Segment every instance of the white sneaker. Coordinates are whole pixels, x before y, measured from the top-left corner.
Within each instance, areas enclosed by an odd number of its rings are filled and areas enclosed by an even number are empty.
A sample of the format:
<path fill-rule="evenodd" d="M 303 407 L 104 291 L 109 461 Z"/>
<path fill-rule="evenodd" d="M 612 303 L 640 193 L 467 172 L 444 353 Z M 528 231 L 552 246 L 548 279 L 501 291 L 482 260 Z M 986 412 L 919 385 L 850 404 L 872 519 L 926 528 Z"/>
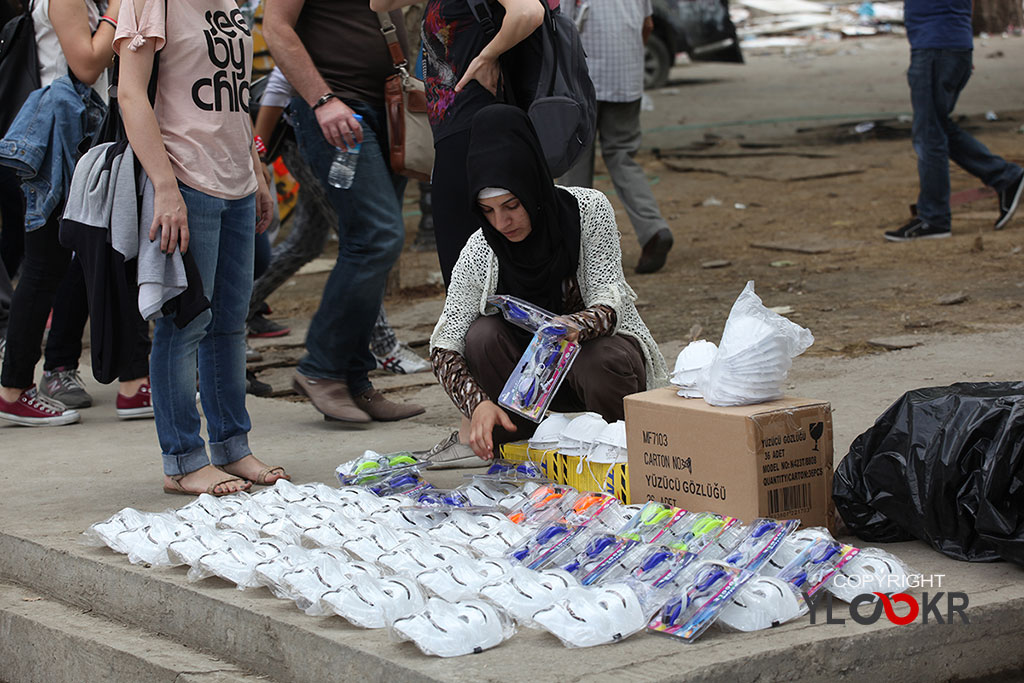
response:
<path fill-rule="evenodd" d="M 405 344 L 398 342 L 392 350 L 383 356 L 374 353 L 378 368 L 397 374 L 412 374 L 432 370 L 432 364 L 414 352 Z"/>

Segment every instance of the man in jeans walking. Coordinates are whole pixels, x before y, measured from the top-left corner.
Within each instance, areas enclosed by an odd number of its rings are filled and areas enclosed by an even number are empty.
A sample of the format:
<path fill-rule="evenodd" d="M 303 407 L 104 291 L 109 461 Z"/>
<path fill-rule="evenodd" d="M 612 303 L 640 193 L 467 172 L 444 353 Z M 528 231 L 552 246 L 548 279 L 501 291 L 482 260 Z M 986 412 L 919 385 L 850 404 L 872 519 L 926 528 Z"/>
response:
<path fill-rule="evenodd" d="M 966 85 L 972 70 L 972 0 L 905 0 L 905 22 L 911 49 L 911 59 L 908 74 L 913 112 L 912 137 L 918 159 L 919 191 L 916 216 L 900 228 L 885 232 L 885 239 L 892 241 L 949 237 L 951 233 L 949 163 L 950 159 L 998 193 L 999 215 L 993 228 L 1002 229 L 1011 219 L 1019 204 L 1023 187 L 1024 169 L 997 156 L 952 121 L 951 116 L 960 93 Z"/>
<path fill-rule="evenodd" d="M 365 0 L 267 0 L 264 19 L 265 39 L 278 66 L 299 95 L 290 105 L 300 149 L 338 215 L 339 253 L 307 335 L 306 350 L 293 380 L 294 389 L 307 396 L 325 417 L 351 423 L 400 420 L 424 412 L 421 406 L 389 402 L 372 386 L 367 374 L 377 364 L 369 349 L 371 331 L 380 309 L 388 273 L 400 255 L 404 239 L 401 199 L 405 181 L 392 173 L 384 152 L 387 142 L 384 84 L 394 67 L 376 16 Z M 337 148 L 353 147 L 361 142 L 353 183 L 347 191 L 328 185 L 327 176 Z M 404 46 L 405 33 L 400 11 L 392 16 Z"/>

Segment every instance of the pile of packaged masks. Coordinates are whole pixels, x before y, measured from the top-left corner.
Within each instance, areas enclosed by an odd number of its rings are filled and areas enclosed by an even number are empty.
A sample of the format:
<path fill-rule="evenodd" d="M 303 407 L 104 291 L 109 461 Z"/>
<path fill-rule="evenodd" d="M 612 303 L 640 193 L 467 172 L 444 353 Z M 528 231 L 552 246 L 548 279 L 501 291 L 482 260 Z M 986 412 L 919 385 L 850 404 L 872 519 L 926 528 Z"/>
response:
<path fill-rule="evenodd" d="M 710 405 L 723 406 L 750 405 L 783 397 L 783 386 L 793 359 L 812 345 L 814 340 L 810 331 L 766 308 L 754 291 L 754 283 L 750 280 L 732 307 L 719 346 L 705 340 L 693 341 L 679 353 L 671 380 L 679 388 L 679 395 L 688 398 L 704 398 Z"/>
<path fill-rule="evenodd" d="M 726 629 L 750 631 L 785 623 L 807 612 L 806 600 L 824 589 L 847 601 L 864 592 L 891 593 L 906 589 L 907 567 L 885 552 L 840 545 L 823 529 L 796 530 L 797 522 L 759 519 L 748 524 L 716 514 L 690 512 L 653 502 L 627 507 L 608 495 L 582 492 L 546 481 L 529 464 L 501 461 L 455 490 L 436 489 L 419 476 L 419 468 L 387 457 L 373 469 L 381 478 L 358 485 L 292 484 L 283 480 L 254 494 L 241 493 L 219 498 L 203 495 L 178 510 L 150 514 L 127 508 L 86 530 L 85 540 L 128 555 L 130 562 L 169 567 L 187 566 L 190 581 L 216 576 L 245 589 L 265 588 L 313 616 L 337 615 L 362 628 L 386 628 L 394 639 L 413 641 L 425 654 L 448 657 L 483 651 L 509 639 L 520 625 L 547 630 L 571 648 L 614 643 L 646 628 L 691 641 L 714 622 Z M 352 476 L 352 468 L 343 468 L 342 479 Z"/>

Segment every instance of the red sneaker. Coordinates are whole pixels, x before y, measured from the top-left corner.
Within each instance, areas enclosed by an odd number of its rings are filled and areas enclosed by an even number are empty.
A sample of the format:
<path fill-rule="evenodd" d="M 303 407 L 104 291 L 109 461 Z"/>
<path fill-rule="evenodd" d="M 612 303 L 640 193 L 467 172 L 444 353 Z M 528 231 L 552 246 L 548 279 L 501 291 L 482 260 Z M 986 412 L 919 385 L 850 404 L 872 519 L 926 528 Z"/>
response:
<path fill-rule="evenodd" d="M 116 411 L 119 418 L 124 419 L 149 418 L 155 414 L 152 406 L 150 386 L 148 382 L 140 386 L 136 394 L 132 397 L 128 397 L 118 393 L 116 401 Z"/>
<path fill-rule="evenodd" d="M 80 415 L 77 410 L 67 408 L 60 402 L 38 394 L 36 386 L 34 385 L 22 392 L 17 400 L 13 402 L 9 402 L 0 397 L 0 418 L 16 424 L 28 426 L 57 426 L 71 424 L 79 421 Z"/>

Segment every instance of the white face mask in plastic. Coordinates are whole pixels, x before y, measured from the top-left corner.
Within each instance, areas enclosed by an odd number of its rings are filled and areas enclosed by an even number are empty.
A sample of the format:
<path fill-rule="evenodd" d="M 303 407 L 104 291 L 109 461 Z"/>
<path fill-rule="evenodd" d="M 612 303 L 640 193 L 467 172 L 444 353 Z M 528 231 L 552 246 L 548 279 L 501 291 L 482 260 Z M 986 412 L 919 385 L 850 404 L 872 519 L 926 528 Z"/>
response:
<path fill-rule="evenodd" d="M 470 539 L 468 545 L 483 557 L 504 557 L 509 550 L 523 541 L 531 533 L 528 528 L 508 522 L 508 524 Z"/>
<path fill-rule="evenodd" d="M 567 646 L 588 647 L 617 641 L 645 628 L 647 620 L 636 594 L 626 584 L 617 583 L 593 588 L 578 588 L 570 590 L 564 598 L 550 607 L 536 613 L 532 619 L 564 642 Z"/>
<path fill-rule="evenodd" d="M 744 585 L 729 601 L 718 617 L 719 623 L 728 628 L 747 632 L 765 629 L 783 624 L 800 616 L 807 611 L 803 597 L 788 582 L 773 577 L 757 576 Z"/>
<path fill-rule="evenodd" d="M 134 564 L 147 564 L 161 566 L 171 566 L 179 563 L 170 559 L 166 550 L 172 542 L 191 537 L 210 529 L 206 523 L 187 522 L 165 513 L 150 516 L 147 523 L 132 529 L 125 529 L 118 531 L 116 525 L 108 525 L 103 533 L 117 532 L 111 540 L 117 546 L 116 550 L 127 554 L 130 562 Z"/>
<path fill-rule="evenodd" d="M 460 511 L 454 511 L 447 520 L 430 531 L 430 536 L 438 540 L 468 545 L 473 538 L 490 533 L 491 531 L 503 528 L 507 525 L 515 526 L 503 515 L 499 513 L 484 513 L 477 515 Z"/>
<path fill-rule="evenodd" d="M 188 576 L 192 580 L 200 580 L 209 576 L 216 576 L 243 588 L 259 585 L 254 576 L 254 570 L 257 564 L 277 555 L 287 546 L 283 543 L 274 539 L 269 539 L 256 543 L 234 543 L 220 547 L 200 557 L 190 571 Z"/>
<path fill-rule="evenodd" d="M 414 580 L 403 577 L 391 577 L 384 579 L 375 579 L 371 577 L 362 577 L 346 587 L 326 592 L 321 596 L 320 601 L 323 608 L 341 616 L 353 624 L 363 628 L 382 628 L 390 624 L 395 620 L 413 613 L 423 608 L 426 600 L 420 588 Z"/>
<path fill-rule="evenodd" d="M 828 587 L 829 592 L 844 601 L 850 602 L 859 595 L 867 593 L 876 593 L 891 594 L 907 590 L 909 581 L 908 576 L 912 574 L 911 570 L 899 559 L 887 552 L 877 548 L 865 548 L 840 568 Z"/>
<path fill-rule="evenodd" d="M 511 568 L 511 563 L 502 559 L 494 559 L 474 560 L 466 558 L 456 558 L 446 566 L 425 570 L 416 576 L 417 581 L 436 595 L 449 601 L 473 598 L 477 596 L 482 586 L 495 580 L 507 573 Z"/>
<path fill-rule="evenodd" d="M 318 605 L 320 598 L 324 593 L 351 585 L 355 582 L 366 577 L 375 578 L 380 576 L 379 570 L 372 564 L 361 562 L 344 562 L 328 556 L 323 556 L 282 576 L 281 585 L 293 598 L 300 609 L 306 610 L 313 606 Z"/>
<path fill-rule="evenodd" d="M 329 565 L 333 568 L 339 568 L 348 565 L 351 561 L 342 552 L 322 549 L 308 551 L 304 556 L 292 556 L 290 552 L 283 553 L 269 561 L 257 565 L 255 572 L 261 584 L 267 586 L 275 596 L 281 599 L 296 601 L 302 598 L 301 594 L 292 588 L 293 581 L 305 581 L 302 574 L 312 574 L 314 568 Z M 321 570 L 321 577 L 326 571 Z M 271 573 L 275 578 L 270 580 Z M 315 580 L 323 584 L 319 578 Z"/>
<path fill-rule="evenodd" d="M 422 541 L 415 541 L 402 544 L 398 547 L 379 556 L 376 561 L 380 565 L 399 575 L 413 576 L 426 569 L 445 565 L 457 557 L 472 557 L 472 553 L 464 546 L 457 546 L 452 544 Z"/>
<path fill-rule="evenodd" d="M 464 485 L 461 489 L 469 499 L 472 505 L 483 507 L 497 506 L 500 500 L 511 493 L 518 490 L 515 484 L 497 482 L 480 479 Z"/>
<path fill-rule="evenodd" d="M 578 580 L 563 570 L 557 569 L 538 571 L 531 570 L 521 566 L 515 566 L 505 576 L 480 588 L 480 594 L 505 608 L 520 623 L 529 623 L 536 612 L 551 605 L 565 595 L 571 588 L 580 586 Z"/>
<path fill-rule="evenodd" d="M 396 620 L 393 627 L 396 634 L 415 643 L 425 654 L 443 657 L 451 657 L 481 652 L 501 643 L 515 632 L 514 625 L 492 604 L 479 600 L 467 600 L 453 604 L 433 597 L 422 612 L 403 619 Z"/>

